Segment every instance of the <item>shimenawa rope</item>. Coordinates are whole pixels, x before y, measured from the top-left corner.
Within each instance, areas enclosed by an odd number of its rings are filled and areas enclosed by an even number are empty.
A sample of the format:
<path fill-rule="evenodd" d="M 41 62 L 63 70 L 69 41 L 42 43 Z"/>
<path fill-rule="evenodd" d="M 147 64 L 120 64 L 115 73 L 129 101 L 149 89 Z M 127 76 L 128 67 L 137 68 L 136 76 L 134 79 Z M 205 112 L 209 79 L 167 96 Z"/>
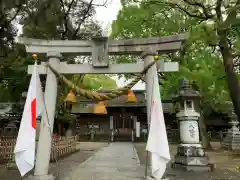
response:
<path fill-rule="evenodd" d="M 129 89 L 130 89 L 140 80 L 141 80 L 144 75 L 145 75 L 149 68 L 153 66 L 156 62 L 157 61 L 152 61 L 154 62 L 148 63 L 150 64 L 143 69 L 143 70 L 135 79 L 125 86 L 124 87 L 113 90 L 111 92 L 107 93 L 92 92 L 78 87 L 77 85 L 73 83 L 64 76 L 62 75 L 49 64 L 46 65 L 51 69 L 51 70 L 58 78 L 60 81 L 64 83 L 70 88 L 78 94 L 87 98 L 87 99 L 91 99 L 95 101 L 101 101 L 110 100 L 122 95 L 128 93 Z"/>

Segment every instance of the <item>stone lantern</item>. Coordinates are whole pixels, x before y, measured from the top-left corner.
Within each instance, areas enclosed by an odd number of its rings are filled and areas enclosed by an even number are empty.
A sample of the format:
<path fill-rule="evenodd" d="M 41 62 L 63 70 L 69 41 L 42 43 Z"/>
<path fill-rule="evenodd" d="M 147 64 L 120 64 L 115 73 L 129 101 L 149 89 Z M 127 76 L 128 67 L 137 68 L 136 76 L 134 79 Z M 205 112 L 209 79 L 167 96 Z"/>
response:
<path fill-rule="evenodd" d="M 239 146 L 240 140 L 240 131 L 238 127 L 237 127 L 239 123 L 236 115 L 234 111 L 234 109 L 231 113 L 231 118 L 229 122 L 230 126 L 231 124 L 231 129 L 229 129 L 226 136 L 223 141 L 221 145 L 222 145 L 222 148 L 233 151 L 239 151 L 240 149 L 240 144 Z"/>
<path fill-rule="evenodd" d="M 16 136 L 18 132 L 17 123 L 19 123 L 19 121 L 15 120 L 11 120 L 4 129 L 4 136 Z"/>
<path fill-rule="evenodd" d="M 199 128 L 198 121 L 200 114 L 196 112 L 197 102 L 199 102 L 201 96 L 198 91 L 193 90 L 190 86 L 188 81 L 184 80 L 182 83 L 179 95 L 175 99 L 179 104 L 179 111 L 176 116 L 179 122 L 180 136 L 180 140 L 181 142 L 178 148 L 177 153 L 175 157 L 175 161 L 173 164 L 173 168 L 179 168 L 184 169 L 188 171 L 210 171 L 211 167 L 209 164 L 209 158 L 205 153 L 200 143 L 199 132 Z"/>

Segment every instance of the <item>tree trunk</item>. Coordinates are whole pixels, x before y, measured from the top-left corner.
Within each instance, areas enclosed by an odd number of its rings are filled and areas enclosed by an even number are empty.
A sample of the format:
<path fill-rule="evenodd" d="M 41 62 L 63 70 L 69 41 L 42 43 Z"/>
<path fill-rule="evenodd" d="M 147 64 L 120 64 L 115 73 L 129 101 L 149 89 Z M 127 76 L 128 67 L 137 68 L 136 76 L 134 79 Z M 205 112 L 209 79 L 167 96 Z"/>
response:
<path fill-rule="evenodd" d="M 219 33 L 220 39 L 219 45 L 223 60 L 225 69 L 227 80 L 229 92 L 234 108 L 236 113 L 238 117 L 239 120 L 240 118 L 240 87 L 237 75 L 234 69 L 233 58 L 231 47 L 229 45 L 227 37 L 227 32 L 222 30 L 223 31 L 219 30 L 218 35 Z"/>
<path fill-rule="evenodd" d="M 206 128 L 206 124 L 204 118 L 203 112 L 200 109 L 199 114 L 200 112 L 199 123 L 200 135 L 202 143 L 203 148 L 209 149 L 213 148 L 212 147 L 210 143 L 210 139 Z"/>
<path fill-rule="evenodd" d="M 199 126 L 199 132 L 200 138 L 202 143 L 201 143 L 203 148 L 210 149 L 212 149 L 211 142 L 210 144 L 210 140 L 207 130 L 206 123 L 204 118 L 204 114 L 201 105 L 202 107 L 201 100 L 198 101 L 195 101 L 196 106 L 194 107 L 197 109 L 195 109 L 200 115 L 198 122 Z M 198 91 L 199 89 L 196 85 L 192 87 L 194 90 Z"/>

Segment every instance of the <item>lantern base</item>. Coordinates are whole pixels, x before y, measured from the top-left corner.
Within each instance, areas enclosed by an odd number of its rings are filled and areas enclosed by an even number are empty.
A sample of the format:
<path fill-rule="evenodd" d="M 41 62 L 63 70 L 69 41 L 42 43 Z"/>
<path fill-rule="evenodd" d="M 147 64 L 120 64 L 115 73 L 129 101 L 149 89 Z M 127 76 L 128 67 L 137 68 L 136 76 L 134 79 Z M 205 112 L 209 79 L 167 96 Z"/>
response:
<path fill-rule="evenodd" d="M 188 165 L 178 164 L 174 163 L 173 165 L 172 163 L 172 168 L 175 169 L 185 171 L 200 172 L 212 172 L 213 170 L 213 166 L 214 165 L 210 164 L 206 166 L 194 165 Z"/>
<path fill-rule="evenodd" d="M 212 166 L 209 162 L 209 158 L 204 151 L 202 147 L 190 146 L 179 146 L 178 149 L 177 155 L 175 156 L 175 160 L 173 164 L 172 165 L 173 168 L 188 171 L 203 172 L 207 172 L 212 171 Z"/>

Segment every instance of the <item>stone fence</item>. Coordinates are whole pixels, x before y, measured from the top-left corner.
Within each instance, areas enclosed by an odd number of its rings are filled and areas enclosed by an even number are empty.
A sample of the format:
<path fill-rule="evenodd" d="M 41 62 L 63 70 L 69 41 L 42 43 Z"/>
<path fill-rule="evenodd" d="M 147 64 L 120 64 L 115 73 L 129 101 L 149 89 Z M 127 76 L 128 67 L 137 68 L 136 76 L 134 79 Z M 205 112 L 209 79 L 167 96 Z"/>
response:
<path fill-rule="evenodd" d="M 77 139 L 75 136 L 71 137 L 67 137 L 55 136 L 52 140 L 52 149 L 50 161 L 54 161 L 60 158 L 71 154 L 77 151 L 77 146 L 76 148 L 77 143 Z M 10 163 L 15 161 L 14 154 L 14 150 L 16 142 L 16 137 L 13 137 L 3 136 L 1 137 L 0 138 L 0 164 L 9 163 Z"/>
<path fill-rule="evenodd" d="M 225 131 L 217 131 L 219 132 L 210 131 L 209 130 L 208 135 L 211 141 L 221 141 L 225 138 L 227 134 L 227 130 Z"/>

